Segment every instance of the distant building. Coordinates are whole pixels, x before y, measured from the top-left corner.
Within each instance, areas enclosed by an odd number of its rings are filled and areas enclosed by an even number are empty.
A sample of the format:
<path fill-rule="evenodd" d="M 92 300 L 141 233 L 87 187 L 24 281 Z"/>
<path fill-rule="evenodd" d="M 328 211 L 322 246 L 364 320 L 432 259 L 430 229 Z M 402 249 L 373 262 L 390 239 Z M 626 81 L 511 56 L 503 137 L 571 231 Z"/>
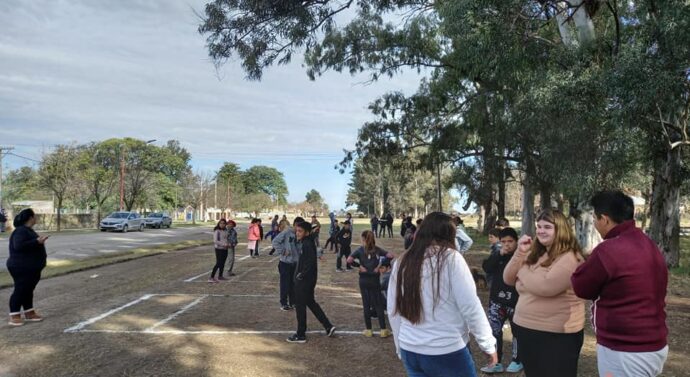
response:
<path fill-rule="evenodd" d="M 12 202 L 11 205 L 13 208 L 18 209 L 31 208 L 35 213 L 40 214 L 51 214 L 55 213 L 55 209 L 53 201 L 25 200 L 27 201 L 22 201 Z"/>

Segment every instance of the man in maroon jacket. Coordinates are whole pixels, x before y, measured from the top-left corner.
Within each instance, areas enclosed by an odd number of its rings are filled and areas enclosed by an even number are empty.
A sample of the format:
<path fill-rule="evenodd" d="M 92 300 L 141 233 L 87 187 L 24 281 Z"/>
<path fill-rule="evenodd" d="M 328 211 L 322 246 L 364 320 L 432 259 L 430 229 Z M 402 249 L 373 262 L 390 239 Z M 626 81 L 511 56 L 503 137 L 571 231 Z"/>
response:
<path fill-rule="evenodd" d="M 619 191 L 602 191 L 593 196 L 590 203 L 594 209 L 594 226 L 604 239 L 592 252 L 591 256 L 576 270 L 571 279 L 574 291 L 580 298 L 592 300 L 592 324 L 596 333 L 598 368 L 600 377 L 657 376 L 661 373 L 668 354 L 665 304 L 668 276 L 665 260 L 654 242 L 635 226 L 633 200 Z"/>

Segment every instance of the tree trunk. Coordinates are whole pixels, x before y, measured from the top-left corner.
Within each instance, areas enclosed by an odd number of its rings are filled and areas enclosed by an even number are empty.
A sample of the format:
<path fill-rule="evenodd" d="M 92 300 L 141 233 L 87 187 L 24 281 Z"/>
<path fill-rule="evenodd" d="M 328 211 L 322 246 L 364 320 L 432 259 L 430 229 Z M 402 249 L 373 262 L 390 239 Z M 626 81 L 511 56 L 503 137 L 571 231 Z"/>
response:
<path fill-rule="evenodd" d="M 592 42 L 595 40 L 596 36 L 594 25 L 592 20 L 586 8 L 585 0 L 574 0 L 570 2 L 573 7 L 578 7 L 572 18 L 578 33 L 578 37 L 580 44 L 584 44 Z"/>
<path fill-rule="evenodd" d="M 679 210 L 681 181 L 680 176 L 681 151 L 679 147 L 667 151 L 655 165 L 654 177 L 650 207 L 650 225 L 649 236 L 656 242 L 663 254 L 669 268 L 679 266 L 680 254 L 679 236 L 680 232 L 680 215 Z"/>
<path fill-rule="evenodd" d="M 522 219 L 521 230 L 522 234 L 534 236 L 534 226 L 535 220 L 534 205 L 535 195 L 531 186 L 527 183 L 523 181 L 523 198 Z"/>
<path fill-rule="evenodd" d="M 557 203 L 557 208 L 561 213 L 565 213 L 565 199 L 563 195 L 564 194 L 560 194 L 556 195 L 555 199 Z"/>
<path fill-rule="evenodd" d="M 488 235 L 489 231 L 495 227 L 496 217 L 496 213 L 495 209 L 493 205 L 493 200 L 490 200 L 481 207 L 484 209 L 484 217 L 483 215 L 484 220 L 482 230 L 482 234 Z"/>
<path fill-rule="evenodd" d="M 497 207 L 497 216 L 501 219 L 506 217 L 505 209 L 506 199 L 506 193 L 505 170 L 505 163 L 501 163 L 501 171 L 498 176 L 497 189 L 498 194 Z"/>
<path fill-rule="evenodd" d="M 571 200 L 570 216 L 574 217 L 576 236 L 580 245 L 585 253 L 588 254 L 603 240 L 594 227 L 594 221 L 593 217 L 594 213 L 593 208 L 585 202 L 576 203 Z"/>
<path fill-rule="evenodd" d="M 557 13 L 555 18 L 561 38 L 561 40 L 565 46 L 575 46 L 577 45 L 576 41 L 568 24 L 567 4 L 564 2 L 560 2 L 556 4 L 557 9 Z"/>
<path fill-rule="evenodd" d="M 63 202 L 63 200 L 62 196 L 57 196 L 57 205 L 58 203 L 57 210 L 57 232 L 60 232 L 61 230 L 61 210 Z"/>
<path fill-rule="evenodd" d="M 551 209 L 552 207 L 551 197 L 552 193 L 550 188 L 544 185 L 540 189 L 540 210 Z"/>

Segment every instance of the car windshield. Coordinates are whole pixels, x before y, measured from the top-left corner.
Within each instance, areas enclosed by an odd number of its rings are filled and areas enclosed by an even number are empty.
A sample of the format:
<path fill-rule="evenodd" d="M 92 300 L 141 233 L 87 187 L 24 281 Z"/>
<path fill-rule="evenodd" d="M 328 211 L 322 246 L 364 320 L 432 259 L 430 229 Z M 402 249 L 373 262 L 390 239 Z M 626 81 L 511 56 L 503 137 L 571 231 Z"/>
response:
<path fill-rule="evenodd" d="M 151 214 L 147 217 L 154 218 L 159 218 L 163 217 L 163 214 L 155 213 L 153 214 Z"/>
<path fill-rule="evenodd" d="M 109 215 L 108 218 L 123 219 L 128 217 L 129 213 L 125 212 L 117 212 Z"/>

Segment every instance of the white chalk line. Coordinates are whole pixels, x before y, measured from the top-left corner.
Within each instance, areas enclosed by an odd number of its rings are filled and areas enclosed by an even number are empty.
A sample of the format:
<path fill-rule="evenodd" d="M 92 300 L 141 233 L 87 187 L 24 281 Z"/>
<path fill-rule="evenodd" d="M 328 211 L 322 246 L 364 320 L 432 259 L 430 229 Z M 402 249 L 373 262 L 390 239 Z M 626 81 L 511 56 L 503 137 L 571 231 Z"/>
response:
<path fill-rule="evenodd" d="M 230 279 L 226 281 L 221 281 L 221 285 L 225 282 L 237 283 L 260 284 L 276 284 L 280 283 L 277 277 L 276 280 L 271 281 L 267 280 L 234 280 Z M 330 286 L 349 285 L 355 287 L 357 286 L 357 282 L 333 282 L 323 283 L 319 282 L 316 287 Z M 192 281 L 187 283 L 211 284 L 205 281 Z"/>
<path fill-rule="evenodd" d="M 186 305 L 169 316 L 146 329 L 145 332 L 149 332 L 153 331 L 157 328 L 168 323 L 200 303 L 204 299 L 208 297 L 208 295 L 204 295 L 197 298 L 197 299 Z"/>
<path fill-rule="evenodd" d="M 63 331 L 65 333 L 88 332 L 113 332 L 110 330 L 84 330 L 85 327 L 92 325 L 116 313 L 154 297 L 178 296 L 189 297 L 196 297 L 197 299 L 178 310 L 163 320 L 144 330 L 132 332 L 137 333 L 165 333 L 154 329 L 168 323 L 180 315 L 196 306 L 204 299 L 208 297 L 235 298 L 279 298 L 279 295 L 243 294 L 205 294 L 201 295 L 197 294 L 179 293 L 161 293 L 159 294 L 147 294 L 135 300 L 102 314 L 81 322 Z M 316 295 L 320 298 L 340 299 L 351 298 L 360 298 L 360 295 Z M 126 331 L 117 331 L 115 332 L 126 333 Z"/>
<path fill-rule="evenodd" d="M 74 326 L 64 330 L 65 333 L 76 332 L 105 318 L 129 307 L 135 305 L 154 296 L 147 294 L 137 299 L 119 307 L 85 321 L 81 322 Z"/>
<path fill-rule="evenodd" d="M 264 331 L 242 330 L 155 330 L 151 331 L 141 330 L 93 330 L 84 329 L 84 330 L 74 331 L 81 333 L 98 333 L 121 334 L 140 334 L 163 335 L 290 335 L 296 332 L 293 330 Z M 362 335 L 362 331 L 348 330 L 341 331 L 336 329 L 335 335 Z M 311 331 L 307 331 L 306 334 L 320 334 L 325 336 L 324 330 L 315 330 Z M 376 335 L 380 335 L 380 332 L 372 332 Z"/>
<path fill-rule="evenodd" d="M 210 272 L 212 271 L 207 271 L 200 274 L 190 278 L 183 280 L 184 282 L 188 283 L 193 282 L 197 279 L 201 277 L 206 275 L 210 275 Z M 237 258 L 236 262 L 243 261 L 251 257 L 249 256 L 243 256 L 245 257 Z"/>

